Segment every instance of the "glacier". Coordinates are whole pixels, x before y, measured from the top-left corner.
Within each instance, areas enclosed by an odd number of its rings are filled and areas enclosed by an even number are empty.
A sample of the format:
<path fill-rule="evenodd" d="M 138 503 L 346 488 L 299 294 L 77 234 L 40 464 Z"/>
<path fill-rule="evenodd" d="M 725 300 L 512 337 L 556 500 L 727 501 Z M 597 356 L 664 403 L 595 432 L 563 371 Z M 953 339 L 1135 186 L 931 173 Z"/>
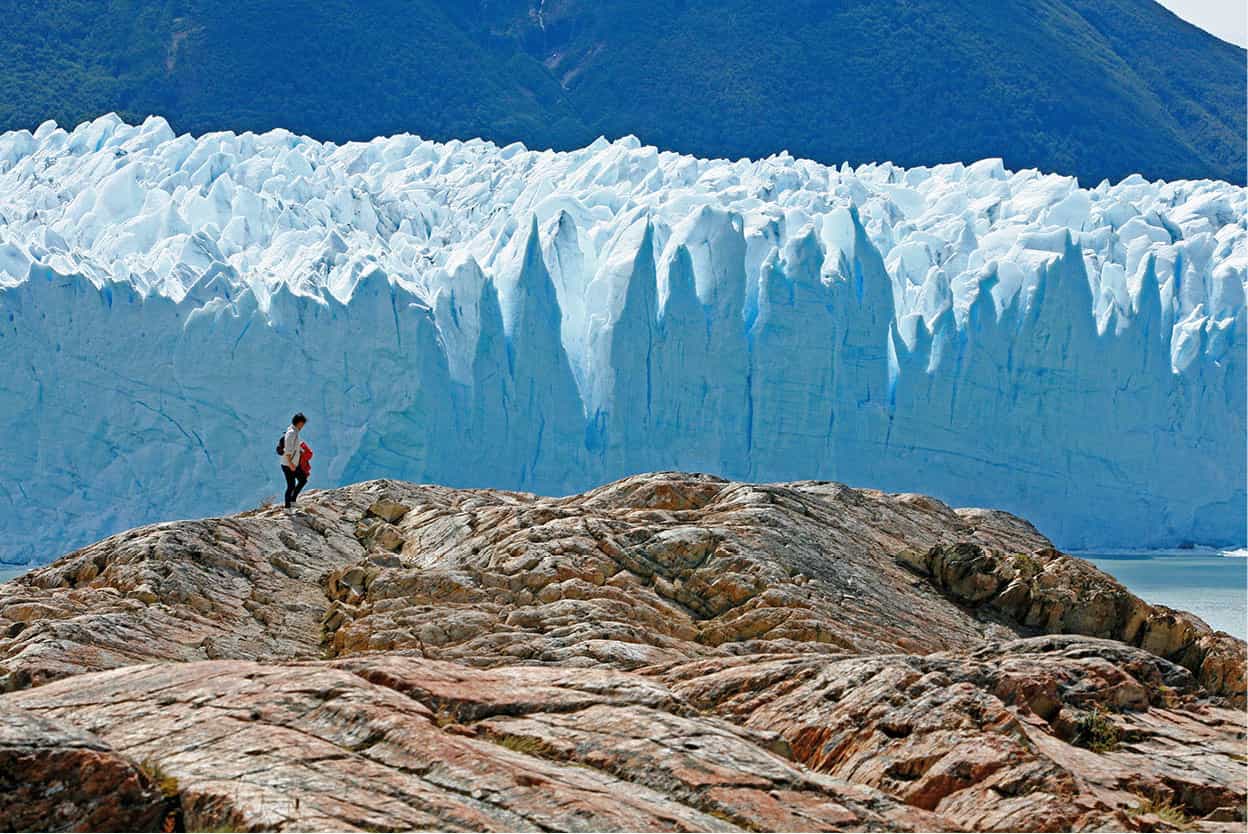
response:
<path fill-rule="evenodd" d="M 134 126 L 109 115 L 67 131 L 50 122 L 0 138 L 0 560 L 39 563 L 97 537 L 158 519 L 239 510 L 281 490 L 273 445 L 293 410 L 308 412 L 314 488 L 379 477 L 563 494 L 641 470 L 684 469 L 755 481 L 827 479 L 1019 512 L 1065 548 L 1243 546 L 1245 537 L 1247 190 L 1219 181 L 1148 182 L 1137 176 L 1083 190 L 1071 176 L 1006 170 L 998 159 L 906 169 L 889 164 L 830 167 L 783 153 L 763 160 L 704 160 L 644 146 L 631 137 L 561 153 L 403 135 L 338 145 L 288 133 L 177 135 L 157 116 Z"/>

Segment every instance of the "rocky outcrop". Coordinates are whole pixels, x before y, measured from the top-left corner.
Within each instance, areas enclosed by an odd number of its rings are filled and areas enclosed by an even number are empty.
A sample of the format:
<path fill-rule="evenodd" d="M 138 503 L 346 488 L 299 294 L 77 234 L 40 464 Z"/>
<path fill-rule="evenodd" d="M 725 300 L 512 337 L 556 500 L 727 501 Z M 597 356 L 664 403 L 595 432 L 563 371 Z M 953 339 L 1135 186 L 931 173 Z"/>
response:
<path fill-rule="evenodd" d="M 339 664 L 264 665 L 239 661 L 143 666 L 67 680 L 8 696 L 7 700 L 48 717 L 97 728 L 105 737 L 137 757 L 155 758 L 176 784 L 186 829 L 473 830 L 666 830 L 703 831 L 886 828 L 941 829 L 941 819 L 891 796 L 798 766 L 771 749 L 776 739 L 698 713 L 658 683 L 615 671 L 533 669 L 475 670 L 458 664 L 381 655 Z"/>
<path fill-rule="evenodd" d="M 898 557 L 959 603 L 1000 615 L 1017 627 L 1049 633 L 1081 634 L 1123 641 L 1179 663 L 1192 671 L 1207 691 L 1227 697 L 1242 709 L 1246 684 L 1243 644 L 1213 632 L 1193 616 L 1164 606 L 1149 605 L 1116 583 L 1106 583 L 1104 574 L 1083 560 L 1070 558 L 1051 548 L 1009 553 L 966 542 L 951 546 L 939 545 L 923 553 L 905 550 Z"/>
<path fill-rule="evenodd" d="M 1187 670 L 1137 649 L 1102 640 L 1067 636 L 1034 638 L 990 644 L 971 654 L 895 655 L 839 658 L 830 662 L 810 657 L 715 661 L 677 667 L 660 676 L 693 705 L 728 718 L 746 728 L 778 732 L 791 747 L 793 758 L 817 770 L 884 791 L 918 807 L 937 810 L 963 830 L 1080 830 L 1137 827 L 1142 797 L 1181 807 L 1192 816 L 1242 814 L 1245 798 L 1243 750 L 1244 715 L 1238 710 L 1193 703 L 1193 678 Z"/>
<path fill-rule="evenodd" d="M 1245 797 L 1244 644 L 1183 613 L 1149 606 L 1093 567 L 1056 551 L 1031 525 L 1001 512 L 951 509 L 933 499 L 813 483 L 756 485 L 665 472 L 630 478 L 569 499 L 377 481 L 310 495 L 299 516 L 265 508 L 233 517 L 144 527 L 91 546 L 0 588 L 0 709 L 19 718 L 2 749 L 37 758 L 55 732 L 134 776 L 134 790 L 109 799 L 132 816 L 93 817 L 91 785 L 73 786 L 66 827 L 171 825 L 191 829 L 740 830 L 1147 829 L 1200 820 L 1204 828 L 1243 826 Z M 36 768 L 29 791 L 53 792 Z"/>
<path fill-rule="evenodd" d="M 0 708 L 0 831 L 156 831 L 176 815 L 177 809 L 162 792 L 160 781 L 129 757 L 123 755 L 97 736 L 75 728 L 72 722 L 54 721 L 7 705 Z"/>
<path fill-rule="evenodd" d="M 211 658 L 282 658 L 315 655 L 321 651 L 321 622 L 327 602 L 319 580 L 325 571 L 354 563 L 363 556 L 363 548 L 349 533 L 322 519 L 332 512 L 329 503 L 295 523 L 278 523 L 277 509 L 251 516 L 163 524 L 129 531 L 79 551 L 2 587 L 0 606 L 0 688 L 15 689 L 82 672 L 155 660 L 184 661 Z M 343 493 L 345 513 L 353 508 L 348 492 Z"/>

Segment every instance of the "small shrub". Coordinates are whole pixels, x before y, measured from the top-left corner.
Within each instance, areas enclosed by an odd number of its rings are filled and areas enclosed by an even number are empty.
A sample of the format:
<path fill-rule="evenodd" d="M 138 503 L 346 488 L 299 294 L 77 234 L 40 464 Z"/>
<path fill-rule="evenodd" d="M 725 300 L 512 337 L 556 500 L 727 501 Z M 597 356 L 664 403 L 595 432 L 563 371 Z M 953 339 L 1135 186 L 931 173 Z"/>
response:
<path fill-rule="evenodd" d="M 1073 743 L 1097 753 L 1106 753 L 1116 748 L 1121 739 L 1120 731 L 1109 716 L 1099 705 L 1084 714 L 1078 719 Z"/>
<path fill-rule="evenodd" d="M 1030 579 L 1042 572 L 1043 566 L 1035 557 L 1027 553 L 1017 553 L 1011 555 L 1010 559 L 1013 566 L 1018 573 L 1026 579 Z"/>

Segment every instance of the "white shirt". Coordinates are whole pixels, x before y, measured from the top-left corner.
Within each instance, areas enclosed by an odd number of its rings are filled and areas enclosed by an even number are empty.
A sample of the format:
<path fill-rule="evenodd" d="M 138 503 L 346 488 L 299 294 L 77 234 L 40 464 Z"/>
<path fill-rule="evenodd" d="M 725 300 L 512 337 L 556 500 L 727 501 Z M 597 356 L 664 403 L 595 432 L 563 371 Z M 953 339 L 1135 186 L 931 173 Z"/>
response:
<path fill-rule="evenodd" d="M 284 443 L 284 452 L 281 457 L 283 464 L 293 470 L 297 470 L 299 462 L 301 441 L 299 431 L 293 424 L 287 428 L 283 437 Z"/>

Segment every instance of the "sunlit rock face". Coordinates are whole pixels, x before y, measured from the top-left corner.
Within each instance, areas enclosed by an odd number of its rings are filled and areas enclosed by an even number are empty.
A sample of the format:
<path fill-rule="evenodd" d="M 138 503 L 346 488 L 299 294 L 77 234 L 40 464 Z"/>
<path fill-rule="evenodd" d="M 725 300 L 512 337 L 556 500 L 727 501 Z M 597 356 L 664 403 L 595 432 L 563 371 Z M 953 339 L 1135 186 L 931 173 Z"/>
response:
<path fill-rule="evenodd" d="M 888 164 L 836 169 L 783 154 L 760 161 L 705 160 L 659 151 L 626 138 L 563 154 L 474 141 L 439 144 L 406 135 L 338 146 L 280 132 L 176 137 L 159 117 L 134 126 L 106 116 L 67 133 L 52 124 L 0 136 L 0 487 L 0 559 L 44 561 L 97 536 L 160 518 L 237 510 L 279 490 L 274 443 L 293 410 L 309 413 L 315 486 L 382 477 L 566 494 L 633 472 L 678 468 L 754 480 L 830 479 L 1022 512 L 1062 546 L 1242 545 L 1245 540 L 1245 278 L 1248 273 L 1247 191 L 1218 181 L 1150 183 L 1137 177 L 1085 191 L 1069 177 L 1004 170 L 997 160 L 907 170 Z"/>
<path fill-rule="evenodd" d="M 1024 519 L 998 511 L 949 507 L 936 499 L 818 482 L 754 484 L 676 472 L 640 474 L 568 498 L 379 480 L 308 493 L 297 515 L 272 506 L 218 518 L 168 522 L 119 533 L 0 585 L 0 776 L 0 817 L 9 829 L 130 830 L 186 830 L 899 831 L 1244 831 L 1246 800 L 1245 643 L 1189 614 L 1142 600 L 1086 561 L 1061 553 Z"/>

